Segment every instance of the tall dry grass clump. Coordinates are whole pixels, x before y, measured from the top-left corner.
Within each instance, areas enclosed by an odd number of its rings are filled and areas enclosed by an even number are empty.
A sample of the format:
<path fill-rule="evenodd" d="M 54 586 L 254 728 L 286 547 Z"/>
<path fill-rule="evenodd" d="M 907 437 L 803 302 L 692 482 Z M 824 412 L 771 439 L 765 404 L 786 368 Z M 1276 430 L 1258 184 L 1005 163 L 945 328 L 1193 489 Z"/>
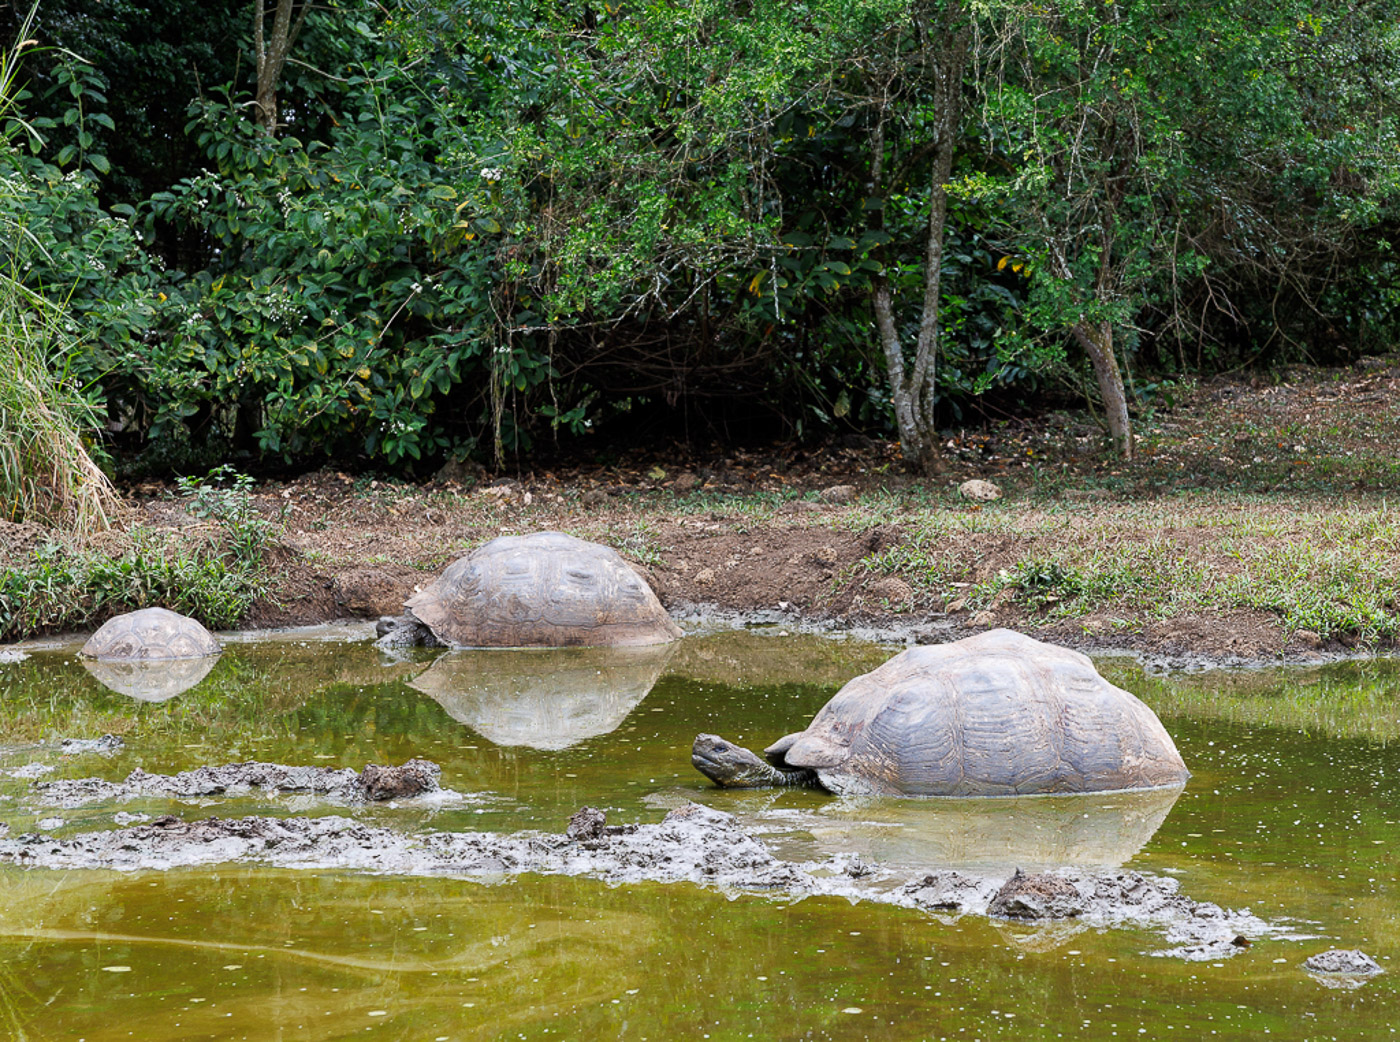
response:
<path fill-rule="evenodd" d="M 0 276 L 0 506 L 5 520 L 38 522 L 83 535 L 109 528 L 121 507 L 115 488 L 89 453 L 83 434 L 96 428 L 90 405 L 68 387 L 61 358 L 65 355 L 59 317 L 46 302 L 35 300 L 11 279 Z"/>

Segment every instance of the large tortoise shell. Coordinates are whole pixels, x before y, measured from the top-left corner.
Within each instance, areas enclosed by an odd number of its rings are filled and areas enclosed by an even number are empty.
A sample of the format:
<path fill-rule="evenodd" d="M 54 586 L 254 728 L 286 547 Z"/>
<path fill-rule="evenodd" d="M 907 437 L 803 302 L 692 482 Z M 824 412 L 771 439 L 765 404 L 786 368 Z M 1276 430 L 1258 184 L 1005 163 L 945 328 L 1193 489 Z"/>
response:
<path fill-rule="evenodd" d="M 464 647 L 632 646 L 666 643 L 682 635 L 645 581 L 611 549 L 557 532 L 496 538 L 448 567 L 434 583 L 405 602 L 406 608 L 446 644 Z"/>
<path fill-rule="evenodd" d="M 216 638 L 196 620 L 164 608 L 154 607 L 119 615 L 109 620 L 92 635 L 81 650 L 83 656 L 103 661 L 193 659 L 219 654 L 222 649 Z"/>
<path fill-rule="evenodd" d="M 852 679 L 821 709 L 804 732 L 784 739 L 768 751 L 775 763 L 816 769 L 823 784 L 834 792 L 912 795 L 1015 795 L 1153 788 L 1183 784 L 1190 775 L 1174 743 L 1156 715 L 1142 701 L 1102 679 L 1086 656 L 1006 630 L 996 630 L 952 643 L 908 649 L 870 673 Z"/>

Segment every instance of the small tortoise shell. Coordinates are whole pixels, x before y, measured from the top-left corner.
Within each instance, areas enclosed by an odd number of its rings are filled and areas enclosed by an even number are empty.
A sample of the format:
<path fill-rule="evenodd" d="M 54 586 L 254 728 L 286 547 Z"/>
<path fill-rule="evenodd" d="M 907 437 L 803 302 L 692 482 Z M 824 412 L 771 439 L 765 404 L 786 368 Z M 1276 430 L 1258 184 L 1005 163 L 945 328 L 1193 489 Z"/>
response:
<path fill-rule="evenodd" d="M 218 641 L 205 627 L 195 620 L 164 608 L 154 607 L 120 615 L 109 620 L 95 632 L 80 651 L 83 656 L 102 661 L 194 659 L 219 654 L 222 649 Z"/>

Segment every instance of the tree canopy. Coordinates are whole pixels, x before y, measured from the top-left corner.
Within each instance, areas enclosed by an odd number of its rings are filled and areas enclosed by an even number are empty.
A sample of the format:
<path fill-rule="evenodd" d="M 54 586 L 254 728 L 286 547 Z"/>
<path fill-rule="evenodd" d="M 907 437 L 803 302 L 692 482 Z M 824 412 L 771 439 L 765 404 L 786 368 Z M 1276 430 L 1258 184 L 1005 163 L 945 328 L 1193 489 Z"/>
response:
<path fill-rule="evenodd" d="M 1320 11 L 1301 0 L 871 0 L 619 3 L 417 0 L 387 7 L 352 0 L 198 5 L 51 0 L 24 59 L 29 86 L 3 152 L 8 263 L 29 288 L 63 304 L 78 337 L 68 369 L 100 406 L 117 445 L 169 467 L 220 446 L 299 462 L 348 453 L 388 464 L 528 452 L 542 436 L 568 439 L 621 423 L 695 434 L 757 424 L 767 433 L 808 436 L 844 426 L 897 434 L 911 465 L 935 471 L 941 430 L 989 393 L 1009 404 L 1092 380 L 1116 450 L 1130 456 L 1140 373 L 1186 377 L 1237 364 L 1363 351 L 1394 335 L 1400 21 L 1393 0 L 1363 0 Z"/>

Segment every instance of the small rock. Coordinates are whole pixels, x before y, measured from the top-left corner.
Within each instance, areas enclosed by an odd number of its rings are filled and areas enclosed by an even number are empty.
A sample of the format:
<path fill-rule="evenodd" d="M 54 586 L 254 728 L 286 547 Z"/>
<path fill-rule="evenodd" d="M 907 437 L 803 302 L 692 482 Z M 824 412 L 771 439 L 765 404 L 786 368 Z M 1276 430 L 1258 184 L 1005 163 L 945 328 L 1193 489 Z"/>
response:
<path fill-rule="evenodd" d="M 1001 498 L 1002 493 L 999 487 L 991 482 L 980 479 L 971 479 L 961 484 L 958 490 L 960 495 L 966 499 L 976 501 L 993 501 Z"/>
<path fill-rule="evenodd" d="M 598 840 L 606 835 L 606 815 L 597 808 L 586 806 L 581 808 L 571 816 L 566 832 L 569 839 L 580 842 Z"/>
<path fill-rule="evenodd" d="M 6 772 L 10 777 L 22 779 L 31 779 L 38 778 L 55 770 L 54 766 L 36 762 L 32 762 Z"/>
<path fill-rule="evenodd" d="M 1368 976 L 1382 972 L 1382 967 L 1373 959 L 1365 953 L 1359 950 L 1332 949 L 1310 956 L 1303 964 L 1304 968 L 1312 972 L 1321 973 L 1343 974 L 1357 976 Z"/>
<path fill-rule="evenodd" d="M 65 819 L 55 817 L 51 818 L 45 818 L 40 820 L 36 823 L 36 827 L 40 830 L 46 832 L 62 827 L 65 823 Z"/>
<path fill-rule="evenodd" d="M 834 504 L 844 504 L 852 502 L 858 493 L 855 485 L 836 485 L 823 490 L 820 494 L 823 501 Z"/>
<path fill-rule="evenodd" d="M 359 775 L 359 784 L 368 800 L 377 801 L 414 797 L 439 789 L 440 767 L 433 763 L 419 759 L 410 759 L 399 767 L 368 764 Z"/>
<path fill-rule="evenodd" d="M 1011 878 L 997 893 L 988 907 L 988 915 L 1020 919 L 1059 919 L 1077 916 L 1083 911 L 1082 900 L 1077 889 L 1067 881 L 1049 873 L 1028 875 L 1018 868 Z"/>
<path fill-rule="evenodd" d="M 119 811 L 113 815 L 113 820 L 116 825 L 123 826 L 150 821 L 152 817 L 148 814 L 142 813 L 132 813 L 123 811 Z"/>
<path fill-rule="evenodd" d="M 856 879 L 864 878 L 874 875 L 876 870 L 865 862 L 858 855 L 854 855 L 845 864 L 842 870 L 846 876 Z"/>

